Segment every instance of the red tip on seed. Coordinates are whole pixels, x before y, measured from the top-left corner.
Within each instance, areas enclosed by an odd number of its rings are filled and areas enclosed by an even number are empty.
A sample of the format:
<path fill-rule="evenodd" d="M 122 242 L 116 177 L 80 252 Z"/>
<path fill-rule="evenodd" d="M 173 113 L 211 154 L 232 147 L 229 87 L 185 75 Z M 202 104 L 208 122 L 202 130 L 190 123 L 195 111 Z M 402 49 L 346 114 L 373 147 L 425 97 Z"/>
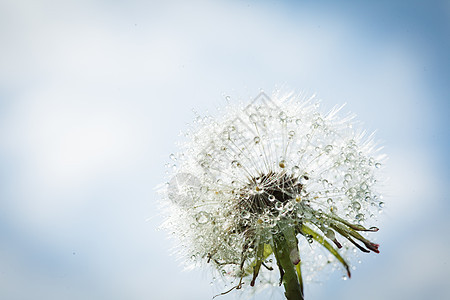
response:
<path fill-rule="evenodd" d="M 371 243 L 370 243 L 365 246 L 371 250 L 376 253 L 380 253 L 378 249 L 379 248 L 379 244 Z"/>

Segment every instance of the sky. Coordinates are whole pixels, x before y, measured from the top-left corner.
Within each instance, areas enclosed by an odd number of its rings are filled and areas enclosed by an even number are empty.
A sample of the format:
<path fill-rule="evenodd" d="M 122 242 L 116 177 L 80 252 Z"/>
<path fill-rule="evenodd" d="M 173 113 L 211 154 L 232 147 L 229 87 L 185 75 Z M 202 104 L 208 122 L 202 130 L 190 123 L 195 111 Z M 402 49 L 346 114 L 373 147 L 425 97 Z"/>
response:
<path fill-rule="evenodd" d="M 349 280 L 341 280 L 342 273 L 336 272 L 306 287 L 306 299 L 441 299 L 450 298 L 449 220 L 450 204 L 446 191 L 450 176 L 449 141 L 450 47 L 450 1 L 175 1 L 56 1 L 2 0 L 0 6 L 0 293 L 1 299 L 209 299 L 220 291 L 210 284 L 211 278 L 206 270 L 184 271 L 165 232 L 157 229 L 163 220 L 158 207 L 160 198 L 155 189 L 167 180 L 165 165 L 171 153 L 176 152 L 181 130 L 195 118 L 194 110 L 202 114 L 218 114 L 217 109 L 225 105 L 227 96 L 232 103 L 252 99 L 262 90 L 270 94 L 275 89 L 316 94 L 325 110 L 346 102 L 344 111 L 355 113 L 368 131 L 375 131 L 389 158 L 386 164 L 385 209 L 381 218 L 377 235 L 381 254 L 364 256 Z M 254 299 L 282 299 L 282 289 L 261 293 Z M 230 293 L 221 299 L 238 299 L 238 293 Z"/>

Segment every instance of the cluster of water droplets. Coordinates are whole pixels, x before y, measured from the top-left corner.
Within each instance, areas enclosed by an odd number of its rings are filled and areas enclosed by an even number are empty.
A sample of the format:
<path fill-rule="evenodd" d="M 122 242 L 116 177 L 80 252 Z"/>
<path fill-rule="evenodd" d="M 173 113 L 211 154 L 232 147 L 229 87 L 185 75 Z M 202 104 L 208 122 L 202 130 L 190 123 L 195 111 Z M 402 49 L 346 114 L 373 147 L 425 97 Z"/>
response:
<path fill-rule="evenodd" d="M 213 261 L 219 273 L 225 277 L 238 277 L 242 275 L 240 266 L 244 251 L 247 265 L 256 254 L 252 245 L 262 241 L 270 244 L 272 237 L 279 230 L 278 221 L 289 220 L 289 226 L 296 226 L 302 222 L 320 223 L 321 229 L 326 237 L 333 239 L 335 232 L 326 228 L 328 223 L 320 221 L 324 214 L 336 214 L 351 222 L 365 225 L 369 220 L 373 221 L 385 205 L 377 191 L 378 170 L 382 165 L 383 156 L 379 155 L 371 137 L 352 128 L 352 117 L 342 118 L 337 117 L 338 108 L 326 114 L 320 113 L 318 103 L 298 102 L 294 99 L 280 99 L 272 102 L 254 102 L 245 107 L 231 108 L 219 120 L 209 117 L 197 117 L 193 129 L 185 134 L 188 140 L 181 153 L 170 155 L 171 162 L 167 166 L 171 178 L 166 185 L 166 194 L 169 199 L 170 215 L 165 225 L 180 241 L 179 251 L 189 258 L 189 264 L 193 266 Z M 318 250 L 309 257 L 316 262 L 306 266 L 308 277 L 318 270 L 317 257 L 322 257 L 323 267 L 332 260 Z M 306 236 L 307 243 L 313 243 L 313 238 Z M 269 257 L 265 263 L 270 266 L 273 258 Z"/>

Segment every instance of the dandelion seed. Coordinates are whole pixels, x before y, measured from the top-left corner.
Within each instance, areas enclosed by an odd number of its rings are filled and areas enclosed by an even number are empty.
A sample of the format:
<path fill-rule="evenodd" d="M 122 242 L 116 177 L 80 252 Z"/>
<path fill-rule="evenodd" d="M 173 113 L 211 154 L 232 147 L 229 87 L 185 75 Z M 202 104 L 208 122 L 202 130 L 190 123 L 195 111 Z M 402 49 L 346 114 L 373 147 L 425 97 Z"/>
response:
<path fill-rule="evenodd" d="M 186 257 L 187 266 L 198 266 L 208 262 L 232 288 L 224 293 L 237 289 L 254 289 L 258 286 L 274 286 L 277 282 L 284 285 L 286 299 L 303 299 L 303 285 L 325 266 L 334 261 L 345 269 L 345 278 L 351 277 L 348 259 L 355 247 L 363 252 L 378 252 L 379 245 L 367 240 L 365 232 L 378 232 L 376 227 L 365 228 L 362 223 L 373 225 L 373 217 L 384 205 L 377 190 L 379 168 L 382 166 L 383 156 L 379 154 L 372 137 L 355 130 L 353 117 L 338 118 L 338 108 L 326 114 L 319 112 L 319 105 L 312 100 L 300 101 L 293 95 L 281 96 L 277 94 L 270 98 L 262 92 L 254 101 L 244 107 L 233 107 L 230 103 L 226 112 L 218 120 L 210 117 L 196 119 L 195 126 L 186 135 L 189 140 L 183 147 L 181 154 L 177 156 L 177 169 L 172 171 L 172 177 L 164 191 L 168 215 L 165 227 L 178 238 L 180 254 Z M 323 255 L 319 248 L 325 249 L 329 255 Z"/>

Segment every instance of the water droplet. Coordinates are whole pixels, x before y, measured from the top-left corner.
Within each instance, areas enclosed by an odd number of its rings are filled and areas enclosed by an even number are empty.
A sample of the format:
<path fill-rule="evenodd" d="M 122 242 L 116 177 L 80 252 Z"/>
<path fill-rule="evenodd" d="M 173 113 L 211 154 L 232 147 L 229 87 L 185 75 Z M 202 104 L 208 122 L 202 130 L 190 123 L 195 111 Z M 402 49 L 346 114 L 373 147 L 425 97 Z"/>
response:
<path fill-rule="evenodd" d="M 344 176 L 345 180 L 350 181 L 352 180 L 352 176 L 349 174 L 347 174 Z"/>
<path fill-rule="evenodd" d="M 299 125 L 302 123 L 301 119 L 296 119 L 296 124 Z"/>
<path fill-rule="evenodd" d="M 274 195 L 270 195 L 269 194 L 268 199 L 270 202 L 274 202 L 276 199 Z"/>
<path fill-rule="evenodd" d="M 172 160 L 176 161 L 177 159 L 175 155 L 176 154 L 170 154 L 169 158 Z"/>
<path fill-rule="evenodd" d="M 359 211 L 361 207 L 361 204 L 358 202 L 356 201 L 352 203 L 352 208 L 357 211 Z"/>
<path fill-rule="evenodd" d="M 294 204 L 292 202 L 288 202 L 286 206 L 286 208 L 288 211 L 292 211 L 294 208 Z"/>
<path fill-rule="evenodd" d="M 290 130 L 292 131 L 289 131 L 288 136 L 289 134 L 290 139 L 291 138 L 295 135 L 295 131 L 294 130 Z"/>
<path fill-rule="evenodd" d="M 198 223 L 200 224 L 204 224 L 208 223 L 210 219 L 209 214 L 203 211 L 202 211 L 198 213 L 195 218 Z"/>
<path fill-rule="evenodd" d="M 245 210 L 241 213 L 242 218 L 247 219 L 251 218 L 250 217 L 250 212 L 249 212 Z"/>
<path fill-rule="evenodd" d="M 332 204 L 333 203 L 333 199 L 332 198 L 328 198 L 327 201 L 328 204 Z"/>
<path fill-rule="evenodd" d="M 331 145 L 327 145 L 324 149 L 327 154 L 328 154 L 333 150 L 333 146 Z"/>
<path fill-rule="evenodd" d="M 317 125 L 318 126 L 322 126 L 324 123 L 323 119 L 319 117 L 318 117 L 315 122 Z"/>
<path fill-rule="evenodd" d="M 291 170 L 294 175 L 298 175 L 300 171 L 300 168 L 297 166 L 293 166 Z"/>
<path fill-rule="evenodd" d="M 351 188 L 347 190 L 346 195 L 350 198 L 352 198 L 356 196 L 357 192 L 355 188 Z"/>
<path fill-rule="evenodd" d="M 300 179 L 300 183 L 303 185 L 307 183 L 309 179 L 309 176 L 307 175 L 303 175 Z"/>
<path fill-rule="evenodd" d="M 363 220 L 365 216 L 363 216 L 365 215 L 360 213 L 356 215 L 355 218 L 355 219 L 359 221 Z"/>
<path fill-rule="evenodd" d="M 260 142 L 260 138 L 261 137 L 258 136 L 254 137 L 254 141 L 256 145 L 257 144 Z"/>
<path fill-rule="evenodd" d="M 281 121 L 285 121 L 287 117 L 287 116 L 284 112 L 280 112 L 279 115 L 279 117 Z"/>
<path fill-rule="evenodd" d="M 253 113 L 251 115 L 250 113 L 249 120 L 254 123 L 258 122 L 259 118 L 258 115 L 257 115 Z"/>
<path fill-rule="evenodd" d="M 380 208 L 384 208 L 385 207 L 385 203 L 384 202 L 380 202 L 379 205 Z"/>
<path fill-rule="evenodd" d="M 286 163 L 285 160 L 281 160 L 279 163 L 279 167 L 281 168 L 285 168 L 286 167 Z"/>
<path fill-rule="evenodd" d="M 376 168 L 380 168 L 381 167 L 381 163 L 376 163 L 375 166 Z"/>
<path fill-rule="evenodd" d="M 325 232 L 325 236 L 330 239 L 333 240 L 335 239 L 335 232 L 332 230 L 331 229 L 327 229 Z"/>
<path fill-rule="evenodd" d="M 283 204 L 280 202 L 276 202 L 275 204 L 275 208 L 278 210 L 282 210 L 283 208 Z"/>

